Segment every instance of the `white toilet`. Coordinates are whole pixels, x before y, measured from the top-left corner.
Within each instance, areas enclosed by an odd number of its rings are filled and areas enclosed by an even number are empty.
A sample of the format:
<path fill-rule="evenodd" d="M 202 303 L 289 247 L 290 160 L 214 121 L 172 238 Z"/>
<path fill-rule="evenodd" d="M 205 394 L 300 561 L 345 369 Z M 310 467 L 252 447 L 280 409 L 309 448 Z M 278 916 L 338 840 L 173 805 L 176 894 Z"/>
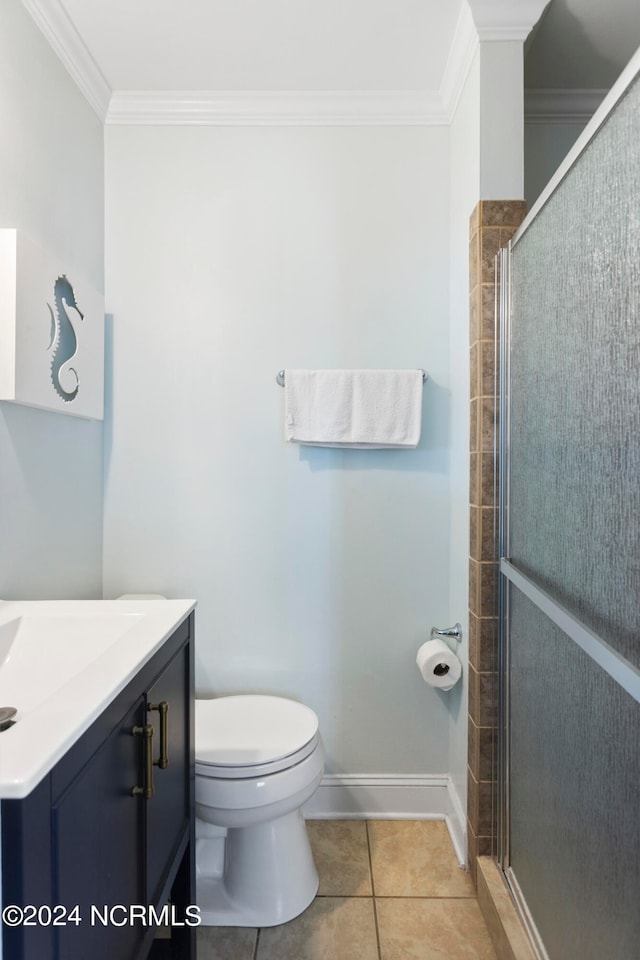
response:
<path fill-rule="evenodd" d="M 316 896 L 318 881 L 301 809 L 320 783 L 324 767 L 324 752 L 315 712 L 300 703 L 274 696 L 238 695 L 196 701 L 196 897 L 203 925 L 264 927 L 284 923 L 301 913 Z"/>

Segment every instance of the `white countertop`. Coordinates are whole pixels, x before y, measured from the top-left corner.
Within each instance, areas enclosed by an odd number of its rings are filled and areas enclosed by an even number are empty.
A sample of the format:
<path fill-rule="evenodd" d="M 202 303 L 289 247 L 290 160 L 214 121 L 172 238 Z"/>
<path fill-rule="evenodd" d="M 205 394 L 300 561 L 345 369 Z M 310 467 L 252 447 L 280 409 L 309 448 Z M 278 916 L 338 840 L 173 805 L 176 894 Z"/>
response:
<path fill-rule="evenodd" d="M 196 600 L 157 600 L 63 601 L 0 601 L 0 707 L 17 707 L 16 723 L 0 733 L 0 798 L 24 798 L 35 787 L 194 609 Z"/>

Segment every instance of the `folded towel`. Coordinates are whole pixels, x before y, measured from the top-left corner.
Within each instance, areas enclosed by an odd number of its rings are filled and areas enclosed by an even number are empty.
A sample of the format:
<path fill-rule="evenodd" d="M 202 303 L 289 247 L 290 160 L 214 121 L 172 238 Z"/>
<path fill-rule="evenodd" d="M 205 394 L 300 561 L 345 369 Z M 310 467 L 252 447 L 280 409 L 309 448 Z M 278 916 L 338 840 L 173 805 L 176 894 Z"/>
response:
<path fill-rule="evenodd" d="M 289 442 L 320 446 L 376 449 L 381 448 L 416 448 L 420 437 L 423 382 L 423 372 L 419 370 L 305 370 L 286 369 L 285 374 L 285 405 L 286 437 Z"/>

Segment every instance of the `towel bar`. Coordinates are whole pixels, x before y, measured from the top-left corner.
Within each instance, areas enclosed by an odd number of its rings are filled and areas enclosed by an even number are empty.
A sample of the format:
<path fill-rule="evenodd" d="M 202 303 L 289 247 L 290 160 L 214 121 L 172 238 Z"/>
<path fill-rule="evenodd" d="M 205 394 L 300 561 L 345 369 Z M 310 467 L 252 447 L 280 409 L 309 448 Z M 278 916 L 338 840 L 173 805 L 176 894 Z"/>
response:
<path fill-rule="evenodd" d="M 284 387 L 285 377 L 285 370 L 283 369 L 278 372 L 275 379 L 277 383 L 282 387 Z M 420 368 L 422 375 L 423 383 L 427 378 L 427 374 L 424 370 Z"/>

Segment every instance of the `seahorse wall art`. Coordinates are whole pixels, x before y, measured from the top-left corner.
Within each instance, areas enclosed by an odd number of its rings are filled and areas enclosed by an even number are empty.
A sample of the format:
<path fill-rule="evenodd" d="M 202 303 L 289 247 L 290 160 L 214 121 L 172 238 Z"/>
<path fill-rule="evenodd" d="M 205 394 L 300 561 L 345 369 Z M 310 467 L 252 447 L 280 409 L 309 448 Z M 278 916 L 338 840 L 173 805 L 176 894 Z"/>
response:
<path fill-rule="evenodd" d="M 78 418 L 102 420 L 104 416 L 105 297 L 85 275 L 81 264 L 53 253 L 16 228 L 0 228 L 0 402 L 8 401 Z"/>
<path fill-rule="evenodd" d="M 83 322 L 84 316 L 77 304 L 73 287 L 65 274 L 58 277 L 54 285 L 55 314 L 50 304 L 47 304 L 51 320 L 51 337 L 48 349 L 53 348 L 50 369 L 51 381 L 55 390 L 62 400 L 68 403 L 73 402 L 78 395 L 80 383 L 76 366 L 71 364 L 77 353 L 77 338 L 73 320 L 68 311 L 72 309 L 74 316 Z"/>

